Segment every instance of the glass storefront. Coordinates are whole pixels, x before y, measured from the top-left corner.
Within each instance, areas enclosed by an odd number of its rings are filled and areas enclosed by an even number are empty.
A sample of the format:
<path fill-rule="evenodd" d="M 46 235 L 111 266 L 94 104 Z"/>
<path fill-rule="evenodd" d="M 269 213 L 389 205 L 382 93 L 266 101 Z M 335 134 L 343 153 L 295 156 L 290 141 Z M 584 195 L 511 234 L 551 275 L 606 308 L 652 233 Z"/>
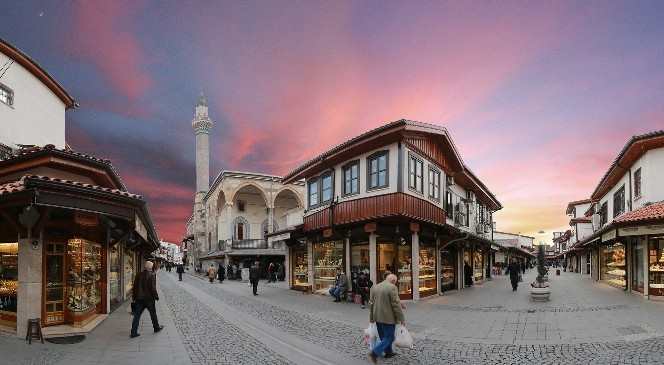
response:
<path fill-rule="evenodd" d="M 66 306 L 69 316 L 68 320 L 76 324 L 84 324 L 90 319 L 92 314 L 101 313 L 102 283 L 102 248 L 100 244 L 78 238 L 69 240 L 67 246 L 68 265 L 67 280 L 67 295 Z"/>
<path fill-rule="evenodd" d="M 314 267 L 314 291 L 324 290 L 327 291 L 329 287 L 333 286 L 335 281 L 337 268 L 341 268 L 345 271 L 345 253 L 343 241 L 328 241 L 330 242 L 317 243 L 313 245 Z"/>
<path fill-rule="evenodd" d="M 46 271 L 45 294 L 45 311 L 46 317 L 44 321 L 46 325 L 61 324 L 65 322 L 65 293 L 66 289 L 65 280 L 65 243 L 61 242 L 50 242 L 45 245 L 46 253 L 46 263 L 45 267 Z"/>
<path fill-rule="evenodd" d="M 301 245 L 292 249 L 292 255 L 291 260 L 292 264 L 292 286 L 295 288 L 305 288 L 309 285 L 308 266 L 308 253 L 306 245 Z"/>
<path fill-rule="evenodd" d="M 127 249 L 126 248 L 123 257 L 124 285 L 125 298 L 131 297 L 131 292 L 136 271 L 135 256 L 135 252 Z"/>
<path fill-rule="evenodd" d="M 368 242 L 362 242 L 358 243 L 351 243 L 351 273 L 355 275 L 361 272 L 370 273 L 369 262 L 369 246 Z"/>
<path fill-rule="evenodd" d="M 452 290 L 456 289 L 456 271 L 457 253 L 456 249 L 452 247 L 448 247 L 440 251 L 440 258 L 441 291 L 445 291 Z"/>
<path fill-rule="evenodd" d="M 622 243 L 614 243 L 616 244 L 600 247 L 600 279 L 609 284 L 624 289 L 627 287 L 626 276 L 625 247 Z"/>
<path fill-rule="evenodd" d="M 632 267 L 632 289 L 641 293 L 644 293 L 645 280 L 644 275 L 644 254 L 645 246 L 643 242 L 638 242 L 640 241 L 637 237 L 632 240 L 633 253 L 631 262 L 632 262 L 631 269 Z"/>
<path fill-rule="evenodd" d="M 649 265 L 649 287 L 648 291 L 649 295 L 658 296 L 664 296 L 664 237 L 658 237 L 654 238 L 650 238 L 648 249 L 649 255 L 648 259 Z"/>
<path fill-rule="evenodd" d="M 399 290 L 400 299 L 412 299 L 412 269 L 411 265 L 412 261 L 412 246 L 404 240 L 400 245 L 388 240 L 386 241 L 379 241 L 377 244 L 377 259 L 378 271 L 377 282 L 382 281 L 388 271 L 397 275 L 398 281 L 397 286 Z"/>
<path fill-rule="evenodd" d="M 0 325 L 6 325 L 14 327 L 16 324 L 17 298 L 18 280 L 18 243 L 0 243 Z"/>
<path fill-rule="evenodd" d="M 425 243 L 424 241 L 420 243 L 421 245 L 419 251 L 419 293 L 420 297 L 425 297 L 431 295 L 436 294 L 437 279 L 436 274 L 436 256 L 435 243 L 431 242 Z"/>
<path fill-rule="evenodd" d="M 123 294 L 121 288 L 122 271 L 121 270 L 121 258 L 120 245 L 117 244 L 109 249 L 109 277 L 108 281 L 110 298 L 111 312 L 118 308 L 123 301 Z"/>
<path fill-rule="evenodd" d="M 405 298 L 412 298 L 412 249 L 410 244 L 398 244 L 397 270 L 399 295 Z"/>
<path fill-rule="evenodd" d="M 473 278 L 475 282 L 483 281 L 485 276 L 484 259 L 484 252 L 479 249 L 474 249 L 472 256 Z"/>

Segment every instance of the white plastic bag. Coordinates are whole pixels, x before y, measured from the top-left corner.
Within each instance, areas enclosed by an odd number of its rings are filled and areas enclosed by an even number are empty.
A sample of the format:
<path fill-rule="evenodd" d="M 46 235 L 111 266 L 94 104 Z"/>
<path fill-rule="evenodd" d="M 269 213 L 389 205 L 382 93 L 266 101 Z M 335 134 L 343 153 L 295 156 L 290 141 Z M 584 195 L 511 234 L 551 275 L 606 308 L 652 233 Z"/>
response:
<path fill-rule="evenodd" d="M 365 343 L 368 347 L 369 351 L 373 350 L 378 340 L 378 333 L 377 328 L 375 323 L 370 323 L 368 327 L 364 330 L 364 337 Z"/>
<path fill-rule="evenodd" d="M 404 325 L 396 325 L 395 334 L 395 339 L 393 343 L 396 346 L 406 348 L 413 348 L 413 339 L 409 332 Z"/>

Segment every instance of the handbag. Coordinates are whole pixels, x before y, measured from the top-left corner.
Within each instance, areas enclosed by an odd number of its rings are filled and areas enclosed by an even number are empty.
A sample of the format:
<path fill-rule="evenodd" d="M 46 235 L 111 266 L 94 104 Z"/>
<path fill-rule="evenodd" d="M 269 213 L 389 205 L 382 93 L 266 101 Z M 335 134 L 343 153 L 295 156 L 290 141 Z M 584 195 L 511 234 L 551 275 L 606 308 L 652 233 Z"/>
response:
<path fill-rule="evenodd" d="M 413 349 L 413 339 L 406 327 L 402 325 L 397 325 L 395 331 L 395 339 L 393 344 L 399 347 L 408 348 Z"/>

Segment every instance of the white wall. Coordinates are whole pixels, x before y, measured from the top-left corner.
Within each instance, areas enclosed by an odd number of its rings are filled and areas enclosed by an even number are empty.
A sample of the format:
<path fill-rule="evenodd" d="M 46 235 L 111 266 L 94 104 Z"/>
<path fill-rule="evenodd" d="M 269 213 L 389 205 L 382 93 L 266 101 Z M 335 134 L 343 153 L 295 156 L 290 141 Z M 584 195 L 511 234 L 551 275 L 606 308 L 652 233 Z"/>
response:
<path fill-rule="evenodd" d="M 15 61 L 9 69 L 0 80 L 1 83 L 14 91 L 14 101 L 12 107 L 0 102 L 0 142 L 7 145 L 26 144 L 42 145 L 51 144 L 63 149 L 65 145 L 65 104 L 48 88 L 37 78 Z M 4 64 L 9 59 L 7 55 L 0 53 L 0 64 Z"/>

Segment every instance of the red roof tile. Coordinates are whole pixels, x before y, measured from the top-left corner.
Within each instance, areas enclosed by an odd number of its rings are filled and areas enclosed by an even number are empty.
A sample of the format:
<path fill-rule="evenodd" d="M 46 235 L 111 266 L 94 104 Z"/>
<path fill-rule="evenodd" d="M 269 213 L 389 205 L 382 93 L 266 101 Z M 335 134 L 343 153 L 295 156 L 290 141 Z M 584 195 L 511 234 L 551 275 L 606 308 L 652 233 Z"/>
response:
<path fill-rule="evenodd" d="M 625 213 L 613 221 L 616 223 L 629 223 L 649 221 L 658 220 L 664 220 L 664 201 L 660 202 L 651 204 L 630 212 Z"/>
<path fill-rule="evenodd" d="M 92 190 L 105 192 L 135 199 L 142 199 L 141 195 L 134 194 L 124 191 L 116 189 L 112 189 L 90 184 L 75 181 L 36 175 L 25 175 L 19 180 L 2 184 L 0 184 L 0 195 L 9 194 L 25 190 L 26 186 L 32 181 L 50 182 L 70 186 L 74 186 Z"/>
<path fill-rule="evenodd" d="M 19 179 L 21 180 L 6 183 L 0 184 L 0 195 L 10 194 L 16 192 L 23 191 L 24 189 L 23 179 Z"/>

